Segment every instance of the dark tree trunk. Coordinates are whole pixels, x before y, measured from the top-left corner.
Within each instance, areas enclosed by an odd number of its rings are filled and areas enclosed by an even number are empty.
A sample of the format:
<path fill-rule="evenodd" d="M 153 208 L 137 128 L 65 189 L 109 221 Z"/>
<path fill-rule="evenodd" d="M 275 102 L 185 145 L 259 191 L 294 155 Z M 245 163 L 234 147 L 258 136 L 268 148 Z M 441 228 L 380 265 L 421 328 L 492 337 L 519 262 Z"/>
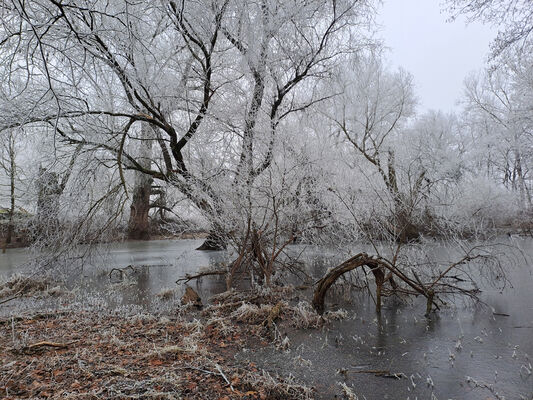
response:
<path fill-rule="evenodd" d="M 130 214 L 128 226 L 128 239 L 146 240 L 150 239 L 150 229 L 149 212 L 151 207 L 150 202 L 150 198 L 153 180 L 150 176 L 141 172 L 136 172 L 132 203 L 130 209 Z M 138 162 L 143 168 L 150 169 L 151 165 L 152 149 L 152 130 L 148 124 L 143 123 L 141 127 L 141 139 L 139 151 Z"/>
<path fill-rule="evenodd" d="M 151 179 L 145 175 L 140 175 L 134 190 L 132 203 L 130 209 L 130 215 L 128 227 L 128 239 L 146 240 L 150 239 L 150 223 L 149 219 L 150 203 L 150 198 L 152 179 Z"/>
<path fill-rule="evenodd" d="M 213 251 L 220 250 L 225 250 L 227 247 L 227 241 L 225 237 L 216 230 L 211 230 L 208 235 L 203 244 L 195 250 Z"/>

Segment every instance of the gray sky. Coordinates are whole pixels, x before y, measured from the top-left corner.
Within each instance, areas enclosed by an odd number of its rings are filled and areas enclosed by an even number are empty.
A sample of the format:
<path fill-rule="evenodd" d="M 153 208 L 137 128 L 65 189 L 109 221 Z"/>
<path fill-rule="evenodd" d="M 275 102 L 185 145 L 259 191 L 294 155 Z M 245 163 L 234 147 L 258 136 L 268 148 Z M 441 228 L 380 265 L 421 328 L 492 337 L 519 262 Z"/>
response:
<path fill-rule="evenodd" d="M 478 70 L 484 66 L 491 40 L 496 36 L 496 29 L 478 23 L 466 25 L 464 21 L 446 22 L 448 15 L 441 12 L 441 0 L 385 0 L 378 20 L 383 26 L 380 33 L 390 50 L 387 58 L 393 66 L 401 66 L 414 75 L 416 90 L 420 102 L 419 110 L 436 109 L 447 111 L 457 109 L 456 102 L 462 93 L 464 78 L 472 71 Z"/>

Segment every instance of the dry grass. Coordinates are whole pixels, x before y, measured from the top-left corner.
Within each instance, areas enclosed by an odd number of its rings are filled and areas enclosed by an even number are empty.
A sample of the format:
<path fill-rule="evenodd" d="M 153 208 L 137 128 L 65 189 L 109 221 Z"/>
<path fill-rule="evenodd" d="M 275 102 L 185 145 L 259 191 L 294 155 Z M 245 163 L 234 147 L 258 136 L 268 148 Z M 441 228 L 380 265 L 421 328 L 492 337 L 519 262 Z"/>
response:
<path fill-rule="evenodd" d="M 311 329 L 318 328 L 329 321 L 347 318 L 347 311 L 340 310 L 319 315 L 308 301 L 299 301 L 294 288 L 290 287 L 276 287 L 269 289 L 264 289 L 253 291 L 243 291 L 239 292 L 233 291 L 223 293 L 212 298 L 213 304 L 207 307 L 203 312 L 203 316 L 209 316 L 213 322 L 220 324 L 220 319 L 230 319 L 234 322 L 245 323 L 252 326 L 257 325 L 264 325 L 275 305 L 280 308 L 277 321 L 295 328 L 304 329 Z"/>
<path fill-rule="evenodd" d="M 166 301 L 174 299 L 176 295 L 176 290 L 174 289 L 167 288 L 163 288 L 157 295 L 158 298 L 164 301 Z"/>
<path fill-rule="evenodd" d="M 50 315 L 38 318 L 30 317 L 0 320 L 0 336 L 9 339 L 0 346 L 0 397 L 8 399 L 31 398 L 71 399 L 75 398 L 96 399 L 118 398 L 122 399 L 137 398 L 155 399 L 178 398 L 211 399 L 215 398 L 250 399 L 306 399 L 311 397 L 311 390 L 290 380 L 274 376 L 250 363 L 235 364 L 233 355 L 243 346 L 246 338 L 246 326 L 236 326 L 233 333 L 227 336 L 197 320 L 188 322 L 180 318 L 159 318 L 145 315 L 135 318 L 109 314 L 87 312 Z M 59 348 L 41 343 L 46 342 L 63 345 Z"/>
<path fill-rule="evenodd" d="M 0 319 L 0 336 L 7 339 L 0 348 L 0 397 L 8 399 L 45 397 L 53 399 L 76 398 L 98 399 L 103 398 L 152 398 L 156 399 L 177 398 L 210 399 L 214 398 L 251 399 L 307 399 L 313 397 L 310 389 L 290 379 L 276 376 L 245 361 L 236 362 L 234 355 L 242 349 L 272 344 L 282 352 L 291 348 L 288 337 L 280 334 L 281 327 L 316 328 L 332 320 L 346 317 L 346 313 L 341 311 L 327 313 L 323 316 L 318 315 L 308 302 L 298 301 L 293 288 L 273 288 L 268 290 L 237 292 L 227 292 L 214 297 L 212 303 L 200 312 L 187 307 L 177 308 L 173 316 L 164 316 L 141 312 L 129 315 L 107 312 L 100 308 L 95 311 L 67 311 L 41 315 Z M 9 288 L 32 287 L 42 290 L 46 285 L 16 279 Z M 295 363 L 311 366 L 307 360 L 296 359 Z M 61 345 L 57 347 L 39 343 L 44 341 Z"/>
<path fill-rule="evenodd" d="M 16 296 L 23 296 L 45 291 L 50 287 L 50 281 L 43 279 L 37 279 L 21 275 L 13 275 L 6 281 L 0 284 L 0 299 Z M 59 289 L 54 288 L 54 292 Z"/>

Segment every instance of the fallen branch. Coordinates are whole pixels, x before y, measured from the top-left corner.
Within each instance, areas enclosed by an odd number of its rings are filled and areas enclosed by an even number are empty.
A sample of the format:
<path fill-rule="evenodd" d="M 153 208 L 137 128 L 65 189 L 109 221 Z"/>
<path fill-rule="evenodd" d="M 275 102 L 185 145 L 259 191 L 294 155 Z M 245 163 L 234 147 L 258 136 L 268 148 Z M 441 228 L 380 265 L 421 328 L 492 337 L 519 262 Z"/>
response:
<path fill-rule="evenodd" d="M 459 293 L 475 297 L 475 290 L 468 290 L 452 285 L 440 282 L 453 268 L 479 258 L 486 258 L 485 256 L 479 255 L 473 256 L 467 255 L 457 262 L 452 264 L 431 283 L 423 283 L 414 270 L 412 272 L 415 279 L 411 278 L 395 265 L 383 258 L 371 256 L 365 253 L 359 253 L 327 272 L 317 283 L 313 298 L 313 306 L 320 314 L 324 312 L 324 308 L 325 296 L 328 289 L 344 274 L 360 267 L 369 267 L 375 278 L 376 286 L 376 311 L 379 313 L 381 309 L 381 303 L 382 287 L 385 283 L 390 282 L 393 292 L 405 290 L 398 286 L 392 277 L 396 277 L 410 287 L 413 291 L 413 296 L 421 295 L 427 298 L 426 311 L 426 315 L 430 314 L 432 306 L 439 310 L 439 306 L 435 300 L 443 301 L 435 297 L 439 294 L 448 293 Z"/>
<path fill-rule="evenodd" d="M 479 258 L 485 258 L 487 257 L 479 254 L 474 256 L 471 256 L 468 254 L 460 260 L 456 262 L 451 264 L 447 269 L 438 276 L 428 288 L 428 290 L 432 288 L 434 286 L 443 278 L 454 268 L 458 266 Z"/>
<path fill-rule="evenodd" d="M 390 370 L 348 370 L 344 369 L 339 372 L 345 375 L 348 373 L 361 374 L 373 374 L 376 376 L 387 378 L 399 379 L 407 377 L 406 376 L 406 375 L 402 373 L 391 373 Z"/>
<path fill-rule="evenodd" d="M 23 296 L 23 294 L 24 293 L 20 292 L 15 295 L 11 297 L 0 301 L 0 305 L 8 302 L 12 300 L 14 300 Z"/>
<path fill-rule="evenodd" d="M 213 271 L 205 271 L 194 275 L 186 274 L 185 277 L 179 279 L 175 281 L 176 284 L 180 284 L 182 282 L 187 283 L 192 280 L 197 279 L 198 279 L 205 276 L 222 275 L 226 275 L 228 271 L 215 270 Z"/>
<path fill-rule="evenodd" d="M 43 341 L 32 344 L 28 346 L 25 347 L 28 349 L 32 349 L 45 346 L 59 348 L 65 348 L 74 343 L 78 342 L 78 340 L 76 340 L 71 342 L 65 343 L 60 343 L 47 341 Z"/>
<path fill-rule="evenodd" d="M 384 262 L 369 256 L 365 253 L 360 253 L 334 268 L 325 275 L 322 279 L 318 281 L 314 294 L 313 301 L 313 306 L 321 315 L 324 311 L 324 302 L 327 291 L 335 282 L 339 277 L 346 273 L 359 267 L 368 266 L 375 277 L 377 288 L 377 296 L 376 307 L 378 312 L 380 311 L 381 301 L 381 287 L 385 280 L 385 275 L 382 268 Z"/>
<path fill-rule="evenodd" d="M 493 312 L 493 315 L 496 316 L 510 317 L 510 314 L 503 313 Z"/>
<path fill-rule="evenodd" d="M 131 269 L 132 272 L 135 272 L 135 270 L 133 266 L 132 265 L 128 265 L 128 266 L 121 268 L 112 268 L 109 273 L 109 279 L 113 278 L 112 277 L 113 272 L 115 271 L 119 272 L 120 279 L 122 280 L 124 279 L 124 275 L 127 269 Z"/>
<path fill-rule="evenodd" d="M 468 281 L 462 278 L 461 278 L 457 275 L 448 275 L 443 277 L 443 278 L 450 279 L 454 280 L 458 282 L 468 282 Z M 439 279 L 439 277 L 435 276 L 433 276 L 432 279 Z"/>
<path fill-rule="evenodd" d="M 207 374 L 214 375 L 218 375 L 217 373 L 207 370 L 195 367 L 190 366 L 186 366 L 184 367 L 180 367 L 176 369 L 188 369 L 198 371 Z"/>
<path fill-rule="evenodd" d="M 231 383 L 223 372 L 221 368 L 218 364 L 215 364 L 215 366 L 219 373 L 223 378 L 229 386 L 232 391 L 234 391 L 234 389 Z"/>
<path fill-rule="evenodd" d="M 70 342 L 64 343 L 45 341 L 38 342 L 21 348 L 12 350 L 16 353 L 21 353 L 30 354 L 38 351 L 44 348 L 49 348 L 62 349 L 67 348 L 71 345 L 79 341 L 80 340 L 75 340 Z"/>
<path fill-rule="evenodd" d="M 223 372 L 221 368 L 218 364 L 215 364 L 215 368 L 216 368 L 218 372 L 215 372 L 195 367 L 191 366 L 180 367 L 179 369 L 189 369 L 198 371 L 206 374 L 213 375 L 217 375 L 222 377 L 228 385 L 233 392 L 235 390 L 234 389 L 231 383 Z"/>

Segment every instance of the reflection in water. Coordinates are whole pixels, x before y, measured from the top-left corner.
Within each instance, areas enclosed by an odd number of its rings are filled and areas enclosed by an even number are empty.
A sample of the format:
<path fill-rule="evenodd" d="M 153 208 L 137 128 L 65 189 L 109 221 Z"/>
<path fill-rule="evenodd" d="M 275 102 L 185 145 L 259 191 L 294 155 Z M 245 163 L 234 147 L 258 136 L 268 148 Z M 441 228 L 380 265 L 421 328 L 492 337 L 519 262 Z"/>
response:
<path fill-rule="evenodd" d="M 477 399 L 482 398 L 533 399 L 532 359 L 533 353 L 533 273 L 530 263 L 515 257 L 517 261 L 506 268 L 512 286 L 500 293 L 497 289 L 485 288 L 481 298 L 489 307 L 464 307 L 461 301 L 427 319 L 423 316 L 425 305 L 424 299 L 417 299 L 408 305 L 388 298 L 381 316 L 377 316 L 372 298 L 365 292 L 351 292 L 348 301 L 341 295 L 329 297 L 329 308 L 336 302 L 351 316 L 346 320 L 333 323 L 322 329 L 290 332 L 291 351 L 287 353 L 270 348 L 239 354 L 241 358 L 252 359 L 260 366 L 286 374 L 290 373 L 316 386 L 319 398 L 331 398 L 340 391 L 337 382 L 346 382 L 363 399 L 430 399 L 432 395 L 439 399 Z M 117 244 L 97 262 L 85 267 L 81 279 L 84 287 L 78 294 L 78 301 L 89 303 L 102 300 L 105 307 L 118 307 L 129 303 L 147 311 L 159 306 L 155 295 L 166 289 L 176 289 L 176 279 L 202 268 L 211 268 L 231 260 L 226 252 L 202 252 L 193 250 L 202 242 L 191 240 L 166 240 L 147 242 L 129 242 Z M 316 277 L 322 275 L 327 268 L 335 265 L 345 257 L 319 248 L 306 248 L 304 261 L 307 274 Z M 225 289 L 224 277 L 204 277 L 190 284 L 204 299 Z M 0 260 L 0 276 L 7 276 L 17 271 L 16 264 L 24 261 L 27 255 L 24 249 L 9 250 Z M 127 270 L 124 279 L 112 284 L 108 274 L 111 268 L 135 265 L 135 272 Z M 396 380 L 357 372 L 362 370 L 385 370 L 406 375 L 405 379 Z M 533 254 L 533 240 L 522 240 L 519 244 L 525 254 Z M 449 254 L 449 249 L 437 244 L 426 253 L 436 255 Z M 311 367 L 295 362 L 298 356 L 313 363 Z M 304 247 L 293 246 L 293 254 L 299 254 Z M 80 282 L 80 275 L 71 279 L 73 285 Z M 335 373 L 340 369 L 348 370 L 345 375 Z"/>
<path fill-rule="evenodd" d="M 116 243 L 107 248 L 99 250 L 84 265 L 82 269 L 76 268 L 62 272 L 67 276 L 67 288 L 76 290 L 76 301 L 82 304 L 92 304 L 96 303 L 112 308 L 128 305 L 136 306 L 148 310 L 160 305 L 157 301 L 157 294 L 170 289 L 175 291 L 174 298 L 179 299 L 184 289 L 184 285 L 177 286 L 175 281 L 188 273 L 194 273 L 203 268 L 213 268 L 228 262 L 228 254 L 224 252 L 205 252 L 193 250 L 203 242 L 199 240 L 162 240 L 160 241 L 130 241 L 122 243 Z M 23 272 L 25 263 L 31 258 L 26 249 L 8 249 L 5 257 L 0 257 L 0 278 L 6 278 L 16 272 Z M 190 283 L 204 299 L 225 290 L 225 281 L 222 277 L 196 279 Z M 123 274 L 116 270 L 109 276 L 113 268 L 123 269 Z M 130 265 L 135 268 L 124 268 Z M 0 312 L 5 311 L 6 306 Z"/>

